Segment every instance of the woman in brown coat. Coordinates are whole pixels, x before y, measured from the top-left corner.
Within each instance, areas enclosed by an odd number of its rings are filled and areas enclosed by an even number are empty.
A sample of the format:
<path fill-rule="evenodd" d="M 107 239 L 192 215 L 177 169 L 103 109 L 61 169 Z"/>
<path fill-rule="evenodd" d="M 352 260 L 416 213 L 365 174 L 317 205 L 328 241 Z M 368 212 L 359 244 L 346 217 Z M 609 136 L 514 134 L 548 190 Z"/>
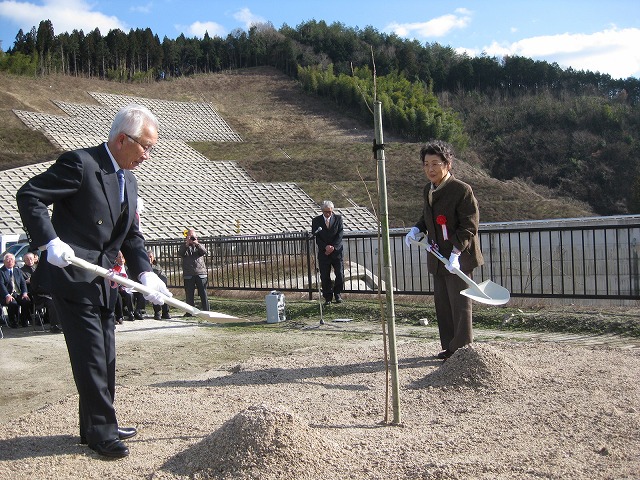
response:
<path fill-rule="evenodd" d="M 443 351 L 436 356 L 442 359 L 449 358 L 457 349 L 473 342 L 472 325 L 472 299 L 460 294 L 461 290 L 467 288 L 467 284 L 451 270 L 455 266 L 470 277 L 474 268 L 484 263 L 478 239 L 479 214 L 477 201 L 469 185 L 453 177 L 450 171 L 455 158 L 451 145 L 441 141 L 432 141 L 422 147 L 420 154 L 425 174 L 429 181 L 423 190 L 424 204 L 422 215 L 407 235 L 406 241 L 409 246 L 411 238 L 417 239 L 421 232 L 426 234 L 430 244 L 449 260 L 451 267 L 447 267 L 433 255 L 429 255 L 427 262 L 428 268 L 434 279 L 434 299 L 441 344 Z"/>

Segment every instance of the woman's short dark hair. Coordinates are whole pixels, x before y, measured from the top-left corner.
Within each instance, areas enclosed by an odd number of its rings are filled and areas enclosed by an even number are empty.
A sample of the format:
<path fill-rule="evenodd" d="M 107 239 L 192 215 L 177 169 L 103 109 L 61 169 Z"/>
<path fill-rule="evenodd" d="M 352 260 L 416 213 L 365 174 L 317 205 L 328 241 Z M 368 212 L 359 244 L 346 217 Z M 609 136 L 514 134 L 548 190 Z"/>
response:
<path fill-rule="evenodd" d="M 424 164 L 426 155 L 438 155 L 446 164 L 451 165 L 455 159 L 455 155 L 452 147 L 449 143 L 439 140 L 432 140 L 424 145 L 421 149 L 420 153 L 420 157 L 423 164 Z"/>

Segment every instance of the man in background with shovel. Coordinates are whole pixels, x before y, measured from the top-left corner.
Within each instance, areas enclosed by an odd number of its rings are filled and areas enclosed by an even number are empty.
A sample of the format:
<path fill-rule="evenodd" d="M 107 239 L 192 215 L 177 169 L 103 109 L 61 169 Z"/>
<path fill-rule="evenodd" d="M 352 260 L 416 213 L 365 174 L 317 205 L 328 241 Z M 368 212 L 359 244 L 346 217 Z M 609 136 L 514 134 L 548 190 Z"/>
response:
<path fill-rule="evenodd" d="M 454 273 L 454 269 L 458 269 L 470 277 L 474 268 L 484 263 L 478 240 L 479 213 L 477 201 L 469 185 L 453 177 L 450 171 L 455 158 L 451 145 L 437 140 L 428 143 L 421 148 L 420 156 L 425 174 L 429 181 L 423 190 L 424 204 L 421 217 L 406 235 L 405 241 L 408 247 L 412 240 L 418 240 L 423 233 L 427 235 L 427 250 L 435 249 L 450 262 L 446 266 L 433 255 L 429 255 L 427 262 L 428 268 L 434 279 L 434 300 L 442 350 L 436 357 L 446 361 L 457 349 L 473 342 L 472 325 L 472 299 L 459 293 L 468 286 L 463 279 Z"/>
<path fill-rule="evenodd" d="M 79 396 L 80 441 L 102 456 L 116 458 L 126 457 L 130 451 L 122 441 L 137 434 L 136 428 L 119 427 L 113 405 L 115 393 L 115 329 L 114 306 L 118 294 L 116 284 L 89 271 L 70 264 L 67 259 L 77 258 L 108 269 L 112 267 L 119 250 L 124 254 L 131 277 L 136 279 L 150 291 L 145 297 L 154 304 L 163 303 L 164 295 L 171 296 L 165 285 L 152 270 L 136 215 L 137 183 L 134 175 L 130 172 L 149 158 L 158 137 L 158 120 L 147 108 L 137 105 L 129 105 L 118 112 L 112 124 L 107 142 L 98 146 L 63 153 L 47 171 L 30 179 L 19 190 L 16 197 L 21 218 L 31 246 L 43 251 L 42 260 L 31 278 L 31 283 L 50 293 L 60 317 Z M 51 217 L 47 209 L 51 204 L 54 208 Z"/>

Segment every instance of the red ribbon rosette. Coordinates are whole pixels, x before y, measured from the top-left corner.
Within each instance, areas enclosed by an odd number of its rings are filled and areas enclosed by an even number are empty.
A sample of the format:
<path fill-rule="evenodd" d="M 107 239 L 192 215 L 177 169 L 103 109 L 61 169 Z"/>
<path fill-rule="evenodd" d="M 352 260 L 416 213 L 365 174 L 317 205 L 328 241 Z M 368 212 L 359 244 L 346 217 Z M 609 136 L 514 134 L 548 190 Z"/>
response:
<path fill-rule="evenodd" d="M 438 215 L 436 218 L 436 223 L 441 226 L 444 240 L 448 240 L 448 234 L 446 225 L 447 221 L 446 216 L 442 215 Z"/>
<path fill-rule="evenodd" d="M 128 277 L 126 273 L 121 270 L 123 270 L 122 266 L 115 264 L 108 272 L 108 273 L 110 277 L 119 276 L 126 278 Z M 121 287 L 124 288 L 119 283 L 112 281 L 110 283 L 111 288 L 117 288 Z"/>

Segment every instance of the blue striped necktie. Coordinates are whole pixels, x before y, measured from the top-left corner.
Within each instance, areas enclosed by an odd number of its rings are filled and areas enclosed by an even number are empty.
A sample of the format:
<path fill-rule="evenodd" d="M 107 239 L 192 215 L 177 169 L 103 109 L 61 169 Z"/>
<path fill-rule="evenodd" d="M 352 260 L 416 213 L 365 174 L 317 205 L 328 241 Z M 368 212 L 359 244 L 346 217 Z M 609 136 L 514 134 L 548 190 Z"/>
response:
<path fill-rule="evenodd" d="M 119 196 L 121 204 L 124 203 L 125 199 L 125 184 L 124 171 L 120 168 L 117 172 L 118 181 L 119 185 Z"/>

